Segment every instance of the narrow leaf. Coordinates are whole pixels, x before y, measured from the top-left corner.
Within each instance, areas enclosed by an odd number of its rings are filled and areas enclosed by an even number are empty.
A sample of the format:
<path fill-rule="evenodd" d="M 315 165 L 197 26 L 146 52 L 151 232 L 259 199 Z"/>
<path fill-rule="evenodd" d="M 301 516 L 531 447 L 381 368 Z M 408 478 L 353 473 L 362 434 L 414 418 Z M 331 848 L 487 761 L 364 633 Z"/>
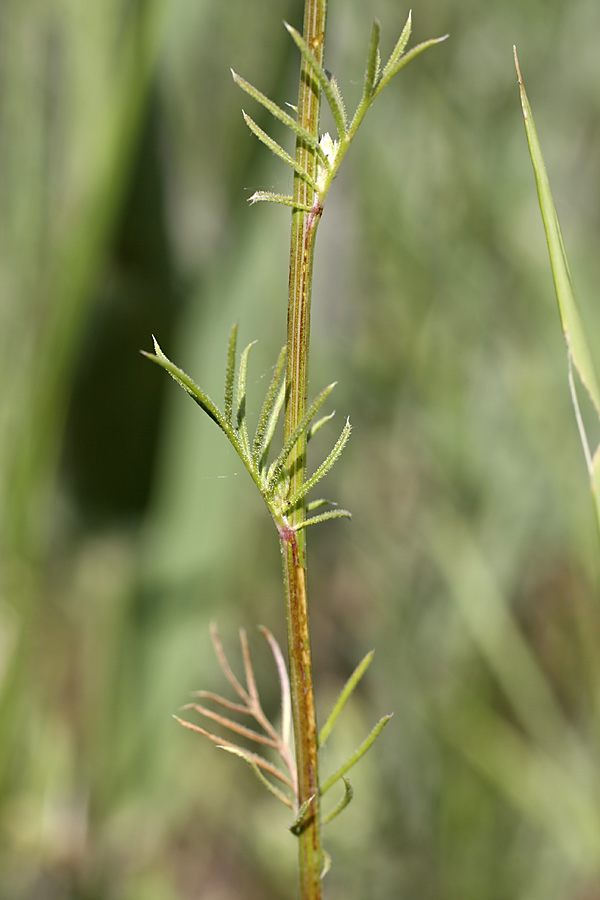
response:
<path fill-rule="evenodd" d="M 407 20 L 400 36 L 384 68 L 382 73 L 384 77 L 394 68 L 402 56 L 410 38 L 412 29 L 412 11 L 410 11 Z"/>
<path fill-rule="evenodd" d="M 248 707 L 250 704 L 250 697 L 247 691 L 241 684 L 233 672 L 229 664 L 219 635 L 217 626 L 215 622 L 211 622 L 210 628 L 212 641 L 219 664 L 226 678 L 234 690 Z"/>
<path fill-rule="evenodd" d="M 344 123 L 344 133 L 347 133 L 348 127 L 348 122 L 346 108 L 337 79 L 331 74 L 329 81 L 333 95 L 334 95 L 336 102 L 342 114 Z"/>
<path fill-rule="evenodd" d="M 351 782 L 344 777 L 342 779 L 344 783 L 344 796 L 338 805 L 324 818 L 321 820 L 323 825 L 327 824 L 335 818 L 346 808 L 353 798 L 354 794 L 353 788 Z"/>
<path fill-rule="evenodd" d="M 285 745 L 289 745 L 291 736 L 291 695 L 289 678 L 287 669 L 283 655 L 278 643 L 270 631 L 263 626 L 260 626 L 260 631 L 268 642 L 274 657 L 278 672 L 281 693 L 282 711 L 282 740 Z"/>
<path fill-rule="evenodd" d="M 302 210 L 306 212 L 311 212 L 313 207 L 297 203 L 292 195 L 284 195 L 266 191 L 254 191 L 254 194 L 247 199 L 250 204 L 263 201 L 276 203 L 284 206 Z"/>
<path fill-rule="evenodd" d="M 376 19 L 373 23 L 365 78 L 364 90 L 363 97 L 370 99 L 375 88 L 378 75 L 379 42 L 380 38 L 380 23 Z"/>
<path fill-rule="evenodd" d="M 296 836 L 300 835 L 306 826 L 308 819 L 308 811 L 314 799 L 314 795 L 312 795 L 302 804 L 294 821 L 288 829 Z"/>
<path fill-rule="evenodd" d="M 284 467 L 291 452 L 303 433 L 307 431 L 308 426 L 318 410 L 325 401 L 335 386 L 335 382 L 328 386 L 317 396 L 296 428 L 285 443 L 281 451 L 269 468 L 268 483 L 268 487 L 269 491 L 274 491 L 279 481 L 279 477 Z"/>
<path fill-rule="evenodd" d="M 335 416 L 335 410 L 329 414 L 321 418 L 311 425 L 307 432 L 307 441 L 310 441 L 321 427 L 329 421 Z"/>
<path fill-rule="evenodd" d="M 440 37 L 426 41 L 413 48 L 407 53 L 400 57 L 392 68 L 385 67 L 381 77 L 373 95 L 373 99 L 376 97 L 398 72 L 419 55 L 428 48 L 446 40 L 450 36 L 447 34 Z"/>
<path fill-rule="evenodd" d="M 321 498 L 314 500 L 310 501 L 306 506 L 306 511 L 309 512 L 326 505 L 333 506 L 337 506 L 336 503 L 325 498 Z"/>
<path fill-rule="evenodd" d="M 253 711 L 253 714 L 256 718 L 256 712 L 261 711 L 259 696 L 254 675 L 253 666 L 247 636 L 245 629 L 240 629 L 240 641 L 242 652 L 247 689 L 251 701 L 250 705 Z"/>
<path fill-rule="evenodd" d="M 327 457 L 311 477 L 306 480 L 298 491 L 289 498 L 288 504 L 290 509 L 294 507 L 330 470 L 340 456 L 347 442 L 351 432 L 351 426 L 348 419 L 336 443 Z"/>
<path fill-rule="evenodd" d="M 243 117 L 249 128 L 274 154 L 278 156 L 292 168 L 315 190 L 317 190 L 317 186 L 315 181 L 310 176 L 302 166 L 262 129 L 255 123 L 253 119 L 242 110 Z"/>
<path fill-rule="evenodd" d="M 280 353 L 264 399 L 252 446 L 252 455 L 253 463 L 257 467 L 268 443 L 272 437 L 272 430 L 269 435 L 269 428 L 273 414 L 276 410 L 278 416 L 281 407 L 277 408 L 279 397 L 281 393 L 280 385 L 286 354 L 286 347 L 284 346 Z M 272 429 L 274 430 L 277 416 L 272 424 Z M 280 401 L 283 403 L 283 396 Z"/>
<path fill-rule="evenodd" d="M 382 717 L 372 730 L 368 736 L 346 763 L 324 783 L 321 788 L 321 795 L 325 794 L 342 776 L 359 761 L 372 745 L 392 716 L 390 715 Z"/>
<path fill-rule="evenodd" d="M 369 651 L 357 666 L 346 682 L 326 722 L 319 733 L 318 744 L 319 748 L 323 746 L 329 735 L 337 719 L 343 708 L 372 661 L 374 651 Z"/>
<path fill-rule="evenodd" d="M 311 525 L 317 524 L 325 521 L 337 518 L 352 518 L 352 514 L 348 510 L 342 509 L 339 509 L 328 512 L 306 519 L 294 527 L 294 531 L 297 532 Z"/>
<path fill-rule="evenodd" d="M 247 397 L 246 395 L 247 369 L 249 352 L 256 342 L 256 340 L 247 345 L 241 355 L 238 371 L 236 398 L 236 430 L 238 431 L 242 445 L 249 459 L 250 451 L 247 427 L 246 416 Z"/>
<path fill-rule="evenodd" d="M 257 766 L 272 775 L 292 790 L 293 786 L 289 778 L 274 765 L 258 754 L 250 751 L 245 751 L 232 742 L 225 739 L 221 736 L 213 734 L 200 726 L 182 719 L 175 715 L 172 717 L 184 727 L 206 737 L 221 748 L 230 748 L 244 752 L 248 758 L 253 760 Z"/>
<path fill-rule="evenodd" d="M 225 384 L 224 413 L 226 421 L 231 425 L 233 424 L 233 398 L 235 374 L 235 365 L 238 327 L 236 323 L 231 329 L 228 346 Z"/>
<path fill-rule="evenodd" d="M 338 131 L 339 136 L 343 138 L 346 134 L 347 128 L 344 106 L 339 101 L 339 89 L 335 92 L 331 85 L 329 77 L 312 52 L 298 31 L 288 24 L 289 23 L 283 23 L 301 52 L 303 57 L 310 66 L 314 73 L 321 87 L 331 109 Z"/>
<path fill-rule="evenodd" d="M 217 424 L 229 435 L 230 430 L 223 416 L 214 403 L 185 372 L 177 367 L 162 351 L 157 341 L 153 337 L 155 354 L 142 351 L 142 355 L 156 363 L 168 372 L 173 378 Z"/>
<path fill-rule="evenodd" d="M 325 161 L 324 153 L 319 146 L 318 141 L 309 131 L 302 126 L 292 117 L 252 85 L 232 70 L 231 71 L 235 83 L 265 108 L 276 118 L 292 130 L 309 146 L 314 150 L 324 163 Z M 296 107 L 290 105 L 290 108 L 297 112 Z"/>
<path fill-rule="evenodd" d="M 261 475 L 266 467 L 270 447 L 279 416 L 284 405 L 286 389 L 285 380 L 283 380 L 280 386 L 275 402 L 271 411 L 265 432 L 262 441 L 263 447 L 262 452 L 258 460 L 258 465 Z"/>
<path fill-rule="evenodd" d="M 238 747 L 223 744 L 218 746 L 219 749 L 222 749 L 244 760 L 250 766 L 261 783 L 278 799 L 289 808 L 294 808 L 291 799 L 269 781 L 262 773 L 258 765 L 250 755 Z"/>
<path fill-rule="evenodd" d="M 189 703 L 182 708 L 185 710 L 193 710 L 199 714 L 247 739 L 276 749 L 276 742 L 254 730 L 247 727 L 238 722 L 199 704 Z"/>

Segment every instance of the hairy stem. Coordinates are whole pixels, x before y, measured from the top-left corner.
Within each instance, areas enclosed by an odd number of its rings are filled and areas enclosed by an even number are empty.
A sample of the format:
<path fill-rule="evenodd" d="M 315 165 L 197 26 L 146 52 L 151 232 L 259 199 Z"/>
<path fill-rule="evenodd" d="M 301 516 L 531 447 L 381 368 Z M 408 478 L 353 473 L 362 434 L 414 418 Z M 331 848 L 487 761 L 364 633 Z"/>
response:
<path fill-rule="evenodd" d="M 299 808 L 310 800 L 299 835 L 299 863 L 302 900 L 320 900 L 322 861 L 316 719 L 315 713 L 306 588 L 306 557 L 305 532 L 283 529 L 281 539 L 287 606 L 288 643 L 292 705 L 298 778 Z M 319 200 L 308 182 L 296 173 L 294 180 L 294 201 L 301 207 L 309 208 L 311 212 L 298 208 L 293 210 L 290 256 L 287 344 L 285 440 L 292 434 L 305 414 L 307 398 L 312 270 L 315 235 L 322 210 Z M 298 121 L 313 137 L 318 138 L 320 103 L 320 88 L 304 59 L 301 70 L 298 103 Z M 306 0 L 304 15 L 304 38 L 319 62 L 323 61 L 326 15 L 326 0 Z M 290 495 L 294 495 L 304 483 L 306 471 L 306 437 L 297 443 L 290 461 L 291 478 Z M 315 182 L 317 162 L 315 151 L 299 137 L 296 146 L 296 160 Z M 305 515 L 304 500 L 291 513 L 290 526 L 301 524 Z"/>

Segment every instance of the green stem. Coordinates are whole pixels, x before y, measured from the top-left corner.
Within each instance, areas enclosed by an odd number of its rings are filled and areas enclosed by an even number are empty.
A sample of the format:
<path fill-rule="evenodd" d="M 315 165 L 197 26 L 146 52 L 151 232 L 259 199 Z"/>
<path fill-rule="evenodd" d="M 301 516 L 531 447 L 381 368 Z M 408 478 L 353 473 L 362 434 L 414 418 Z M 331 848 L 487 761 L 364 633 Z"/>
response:
<path fill-rule="evenodd" d="M 294 532 L 292 527 L 304 521 L 305 509 L 302 500 L 291 514 L 290 529 L 280 530 L 287 604 L 288 643 L 292 704 L 298 777 L 298 807 L 309 802 L 299 837 L 299 868 L 302 900 L 320 900 L 322 863 L 318 764 L 318 747 L 311 659 L 306 586 L 306 556 L 305 531 Z M 287 342 L 285 440 L 292 434 L 305 414 L 307 401 L 311 295 L 314 242 L 322 207 L 309 183 L 296 173 L 294 180 L 294 201 L 301 207 L 293 210 L 290 257 Z M 298 121 L 314 138 L 319 139 L 320 87 L 303 59 L 301 70 L 298 103 Z M 303 37 L 322 65 L 326 19 L 326 0 L 305 0 Z M 297 444 L 290 460 L 291 479 L 290 496 L 302 487 L 306 472 L 306 437 Z M 296 161 L 315 181 L 317 164 L 316 153 L 301 137 L 296 143 Z"/>

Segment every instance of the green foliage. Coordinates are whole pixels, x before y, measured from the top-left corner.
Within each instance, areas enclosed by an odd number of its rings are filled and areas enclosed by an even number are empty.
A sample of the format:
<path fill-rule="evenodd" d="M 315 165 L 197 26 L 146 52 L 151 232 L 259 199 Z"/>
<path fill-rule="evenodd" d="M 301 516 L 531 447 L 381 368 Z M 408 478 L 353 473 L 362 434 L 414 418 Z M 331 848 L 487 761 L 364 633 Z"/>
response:
<path fill-rule="evenodd" d="M 376 20 L 373 26 L 364 81 L 363 94 L 351 122 L 348 121 L 345 104 L 337 81 L 319 63 L 299 32 L 285 22 L 285 26 L 317 80 L 321 88 L 333 115 L 337 130 L 337 139 L 333 141 L 327 133 L 318 141 L 289 114 L 232 70 L 234 81 L 248 94 L 305 142 L 318 156 L 320 168 L 316 183 L 308 172 L 243 111 L 244 120 L 253 133 L 274 153 L 303 178 L 316 192 L 318 205 L 322 203 L 339 169 L 341 163 L 367 111 L 374 100 L 399 71 L 426 49 L 446 39 L 447 35 L 421 43 L 408 52 L 404 52 L 411 34 L 412 18 L 410 13 L 401 35 L 386 64 L 381 71 L 381 56 L 379 47 L 380 27 Z M 292 196 L 257 190 L 250 198 L 250 202 L 269 201 L 310 211 L 311 207 L 298 207 Z"/>
<path fill-rule="evenodd" d="M 597 421 L 600 421 L 600 384 L 593 357 L 588 340 L 588 332 L 582 320 L 575 294 L 570 270 L 559 221 L 554 203 L 531 109 L 521 77 L 515 47 L 514 52 L 527 138 L 536 181 L 539 202 L 545 231 L 563 331 L 567 347 L 569 382 L 574 409 L 589 476 L 598 528 L 600 529 L 600 444 L 594 451 L 590 449 L 590 443 L 581 413 L 573 376 L 573 367 L 593 404 Z"/>
<path fill-rule="evenodd" d="M 284 366 L 285 348 L 281 351 L 263 402 L 252 444 L 248 435 L 246 391 L 248 359 L 253 343 L 247 345 L 241 354 L 236 378 L 235 369 L 237 338 L 237 325 L 233 325 L 228 344 L 223 413 L 189 376 L 168 359 L 154 338 L 155 354 L 143 354 L 168 372 L 225 434 L 257 486 L 279 531 L 292 530 L 287 516 L 326 475 L 340 456 L 350 436 L 351 427 L 347 421 L 336 443 L 326 458 L 298 491 L 290 492 L 289 458 L 302 436 L 308 434 L 312 424 L 313 433 L 332 417 L 328 415 L 313 424 L 313 419 L 335 386 L 331 384 L 320 393 L 310 406 L 301 422 L 269 464 L 269 454 L 278 419 L 283 406 L 285 394 Z M 350 513 L 343 509 L 334 509 L 306 520 L 294 530 L 334 518 L 350 518 Z M 319 500 L 317 506 L 330 501 Z M 235 405 L 233 400 L 235 381 Z"/>

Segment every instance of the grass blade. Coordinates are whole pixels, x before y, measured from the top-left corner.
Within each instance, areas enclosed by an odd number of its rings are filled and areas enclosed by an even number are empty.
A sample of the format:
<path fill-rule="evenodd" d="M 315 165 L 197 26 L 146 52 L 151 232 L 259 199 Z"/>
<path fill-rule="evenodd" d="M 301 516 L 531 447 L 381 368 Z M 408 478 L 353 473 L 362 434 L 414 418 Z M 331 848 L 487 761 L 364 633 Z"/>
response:
<path fill-rule="evenodd" d="M 521 76 L 516 50 L 513 48 L 527 139 L 536 181 L 539 204 L 546 236 L 562 327 L 567 346 L 569 364 L 574 367 L 600 418 L 600 384 L 573 288 L 572 278 L 557 214 L 531 109 Z M 600 528 L 600 476 L 599 447 L 592 456 L 580 414 L 574 385 L 571 377 L 570 382 L 575 413 L 585 455 L 591 484 L 597 520 Z"/>

